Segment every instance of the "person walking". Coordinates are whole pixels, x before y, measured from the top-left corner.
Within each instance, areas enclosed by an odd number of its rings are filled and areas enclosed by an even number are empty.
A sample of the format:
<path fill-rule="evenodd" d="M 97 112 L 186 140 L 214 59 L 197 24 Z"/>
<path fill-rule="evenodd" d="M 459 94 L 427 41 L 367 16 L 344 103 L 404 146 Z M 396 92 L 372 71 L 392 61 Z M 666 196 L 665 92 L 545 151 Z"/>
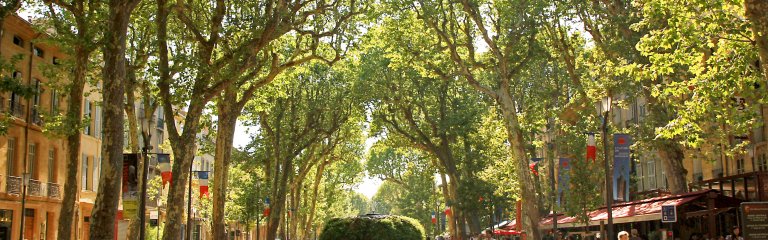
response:
<path fill-rule="evenodd" d="M 725 239 L 728 240 L 743 240 L 743 238 L 740 234 L 740 229 L 738 225 L 732 227 L 731 234 L 726 237 Z"/>
<path fill-rule="evenodd" d="M 618 240 L 629 240 L 629 233 L 625 231 L 622 231 L 618 233 Z"/>

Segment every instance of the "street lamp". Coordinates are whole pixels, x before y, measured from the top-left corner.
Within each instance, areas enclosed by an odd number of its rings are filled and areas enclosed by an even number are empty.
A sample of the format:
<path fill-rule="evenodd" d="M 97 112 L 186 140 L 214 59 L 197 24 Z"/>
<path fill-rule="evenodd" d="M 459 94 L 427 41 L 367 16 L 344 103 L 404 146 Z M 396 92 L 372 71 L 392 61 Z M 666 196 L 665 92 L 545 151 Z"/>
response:
<path fill-rule="evenodd" d="M 27 187 L 29 183 L 31 177 L 31 173 L 27 172 L 26 172 L 22 174 L 22 197 L 21 212 L 22 220 L 20 223 L 20 240 L 24 240 L 24 225 L 25 209 L 26 197 Z"/>
<path fill-rule="evenodd" d="M 557 198 L 557 192 L 555 186 L 555 161 L 554 150 L 555 144 L 553 140 L 553 133 L 552 133 L 554 121 L 549 117 L 547 125 L 547 141 L 548 139 L 546 156 L 549 158 L 550 178 L 550 185 L 552 193 L 552 204 L 553 226 L 553 230 L 556 235 L 558 227 L 557 224 L 558 218 L 556 206 Z"/>
<path fill-rule="evenodd" d="M 188 209 L 187 216 L 186 237 L 187 240 L 191 240 L 192 228 L 191 224 L 192 216 L 192 192 L 191 188 L 192 184 L 193 174 L 197 174 L 203 172 L 210 172 L 208 171 L 196 171 L 192 170 L 194 165 L 194 159 L 191 165 L 190 163 L 190 173 L 188 181 L 188 204 L 187 211 Z"/>
<path fill-rule="evenodd" d="M 612 105 L 612 99 L 609 95 L 602 99 L 602 111 L 603 115 L 602 130 L 604 153 L 605 181 L 606 188 L 605 195 L 607 219 L 606 239 L 610 239 L 613 235 L 613 229 L 612 206 L 613 199 L 612 196 L 612 183 L 610 161 L 611 156 L 608 147 L 608 129 L 607 129 L 609 118 L 610 113 Z"/>

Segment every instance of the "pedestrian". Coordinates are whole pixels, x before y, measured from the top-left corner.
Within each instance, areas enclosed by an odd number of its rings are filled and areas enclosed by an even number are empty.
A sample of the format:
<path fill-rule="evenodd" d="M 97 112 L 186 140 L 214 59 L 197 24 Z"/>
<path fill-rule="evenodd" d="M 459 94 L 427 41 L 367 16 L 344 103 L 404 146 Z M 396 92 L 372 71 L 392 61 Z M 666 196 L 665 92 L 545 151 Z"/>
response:
<path fill-rule="evenodd" d="M 618 233 L 618 240 L 629 240 L 629 233 L 625 231 L 622 231 Z"/>
<path fill-rule="evenodd" d="M 636 229 L 631 229 L 631 238 L 629 239 L 634 240 L 643 240 L 639 235 L 638 230 Z"/>
<path fill-rule="evenodd" d="M 731 234 L 727 236 L 726 235 L 726 240 L 743 240 L 743 238 L 740 234 L 740 229 L 738 225 L 732 227 Z"/>

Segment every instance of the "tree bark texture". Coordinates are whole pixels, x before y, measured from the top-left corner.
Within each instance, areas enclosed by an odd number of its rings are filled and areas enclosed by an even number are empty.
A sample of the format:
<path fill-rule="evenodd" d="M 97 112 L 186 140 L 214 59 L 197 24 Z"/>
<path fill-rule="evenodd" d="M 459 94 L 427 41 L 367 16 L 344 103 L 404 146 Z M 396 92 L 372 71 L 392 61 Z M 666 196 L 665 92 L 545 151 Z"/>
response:
<path fill-rule="evenodd" d="M 762 0 L 745 0 L 744 4 L 746 16 L 751 23 L 751 27 L 755 43 L 756 43 L 760 59 L 760 64 L 762 69 L 763 77 L 768 85 L 768 1 Z"/>
<path fill-rule="evenodd" d="M 531 239 L 542 239 L 538 226 L 540 218 L 540 207 L 536 199 L 534 184 L 530 171 L 527 171 L 528 167 L 528 158 L 525 152 L 525 144 L 522 131 L 519 124 L 515 110 L 515 106 L 512 98 L 508 92 L 499 92 L 497 101 L 502 111 L 509 141 L 512 155 L 516 164 L 517 174 L 525 207 L 522 224 L 525 231 Z"/>
<path fill-rule="evenodd" d="M 237 118 L 240 114 L 241 109 L 237 101 L 237 86 L 230 86 L 221 97 L 217 103 L 218 113 L 218 127 L 216 137 L 214 163 L 214 179 L 215 179 L 212 193 L 213 195 L 213 235 L 214 239 L 226 239 L 225 224 L 225 208 L 227 189 L 229 166 L 233 144 Z"/>
<path fill-rule="evenodd" d="M 75 204 L 79 188 L 77 173 L 79 172 L 80 146 L 81 144 L 79 126 L 76 130 L 69 132 L 66 137 L 67 141 L 66 158 L 67 164 L 67 168 L 64 187 L 61 212 L 59 216 L 58 233 L 57 239 L 66 240 L 71 239 L 76 205 Z M 85 51 L 82 46 L 75 46 L 75 61 L 72 85 L 69 91 L 67 113 L 67 119 L 79 125 L 82 117 L 82 107 L 84 87 L 87 69 L 89 52 Z"/>
<path fill-rule="evenodd" d="M 282 213 L 285 207 L 286 202 L 287 188 L 288 179 L 290 174 L 287 173 L 286 169 L 293 169 L 293 163 L 292 158 L 288 159 L 283 159 L 281 166 L 283 170 L 282 173 L 276 173 L 275 175 L 276 179 L 279 175 L 279 180 L 276 181 L 275 187 L 273 191 L 272 198 L 275 201 L 271 205 L 271 212 L 269 218 L 269 226 L 267 232 L 267 239 L 275 239 L 277 236 L 277 231 L 281 221 L 283 218 Z"/>
<path fill-rule="evenodd" d="M 115 235 L 115 220 L 117 213 L 122 176 L 124 133 L 124 85 L 126 73 L 125 64 L 125 58 L 127 27 L 133 10 L 140 0 L 110 0 L 109 5 L 109 14 L 107 18 L 107 29 L 105 37 L 103 81 L 103 98 L 104 120 L 104 137 L 102 144 L 101 178 L 93 212 L 91 216 L 90 239 L 112 239 Z"/>
<path fill-rule="evenodd" d="M 656 148 L 666 174 L 666 180 L 668 184 L 668 190 L 673 194 L 679 194 L 686 193 L 688 190 L 687 182 L 685 178 L 687 171 L 683 165 L 684 153 L 677 143 L 670 140 L 658 140 L 656 144 Z"/>
<path fill-rule="evenodd" d="M 124 105 L 126 117 L 128 122 L 129 142 L 129 146 L 132 153 L 140 153 L 139 138 L 139 126 L 135 107 L 136 97 L 135 99 L 136 80 L 134 70 L 130 66 L 126 66 L 127 69 L 125 86 L 126 104 Z M 138 238 L 140 226 L 139 227 L 140 221 L 136 220 L 131 220 L 126 238 L 126 239 L 133 240 Z M 143 171 L 138 171 L 137 175 L 139 179 L 138 185 L 141 186 L 145 178 L 143 175 Z M 137 164 L 140 170 L 144 168 L 144 161 L 140 160 Z M 140 205 L 146 200 L 140 197 L 139 203 Z M 142 196 L 141 189 L 138 195 Z"/>

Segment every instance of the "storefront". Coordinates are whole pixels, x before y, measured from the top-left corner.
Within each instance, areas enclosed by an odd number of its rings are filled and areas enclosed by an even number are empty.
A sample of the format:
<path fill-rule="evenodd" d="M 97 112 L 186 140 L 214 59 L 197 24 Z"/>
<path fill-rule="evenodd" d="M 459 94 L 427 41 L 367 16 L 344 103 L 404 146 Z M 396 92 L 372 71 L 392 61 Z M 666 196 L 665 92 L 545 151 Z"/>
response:
<path fill-rule="evenodd" d="M 618 204 L 612 207 L 612 214 L 615 232 L 637 230 L 644 239 L 649 239 L 648 236 L 660 234 L 671 229 L 675 236 L 679 236 L 685 239 L 694 234 L 708 235 L 715 236 L 724 234 L 729 227 L 738 224 L 738 207 L 742 200 L 721 194 L 718 190 L 709 189 L 683 194 L 657 197 Z M 558 230 L 566 232 L 571 235 L 592 236 L 602 229 L 607 220 L 607 212 L 605 208 L 601 208 L 588 213 L 581 218 L 589 221 L 579 221 L 577 217 L 558 215 Z M 678 222 L 671 224 L 661 224 L 661 208 L 665 205 L 673 205 L 677 208 Z M 549 216 L 541 220 L 541 229 L 548 230 L 552 228 L 553 216 Z"/>

